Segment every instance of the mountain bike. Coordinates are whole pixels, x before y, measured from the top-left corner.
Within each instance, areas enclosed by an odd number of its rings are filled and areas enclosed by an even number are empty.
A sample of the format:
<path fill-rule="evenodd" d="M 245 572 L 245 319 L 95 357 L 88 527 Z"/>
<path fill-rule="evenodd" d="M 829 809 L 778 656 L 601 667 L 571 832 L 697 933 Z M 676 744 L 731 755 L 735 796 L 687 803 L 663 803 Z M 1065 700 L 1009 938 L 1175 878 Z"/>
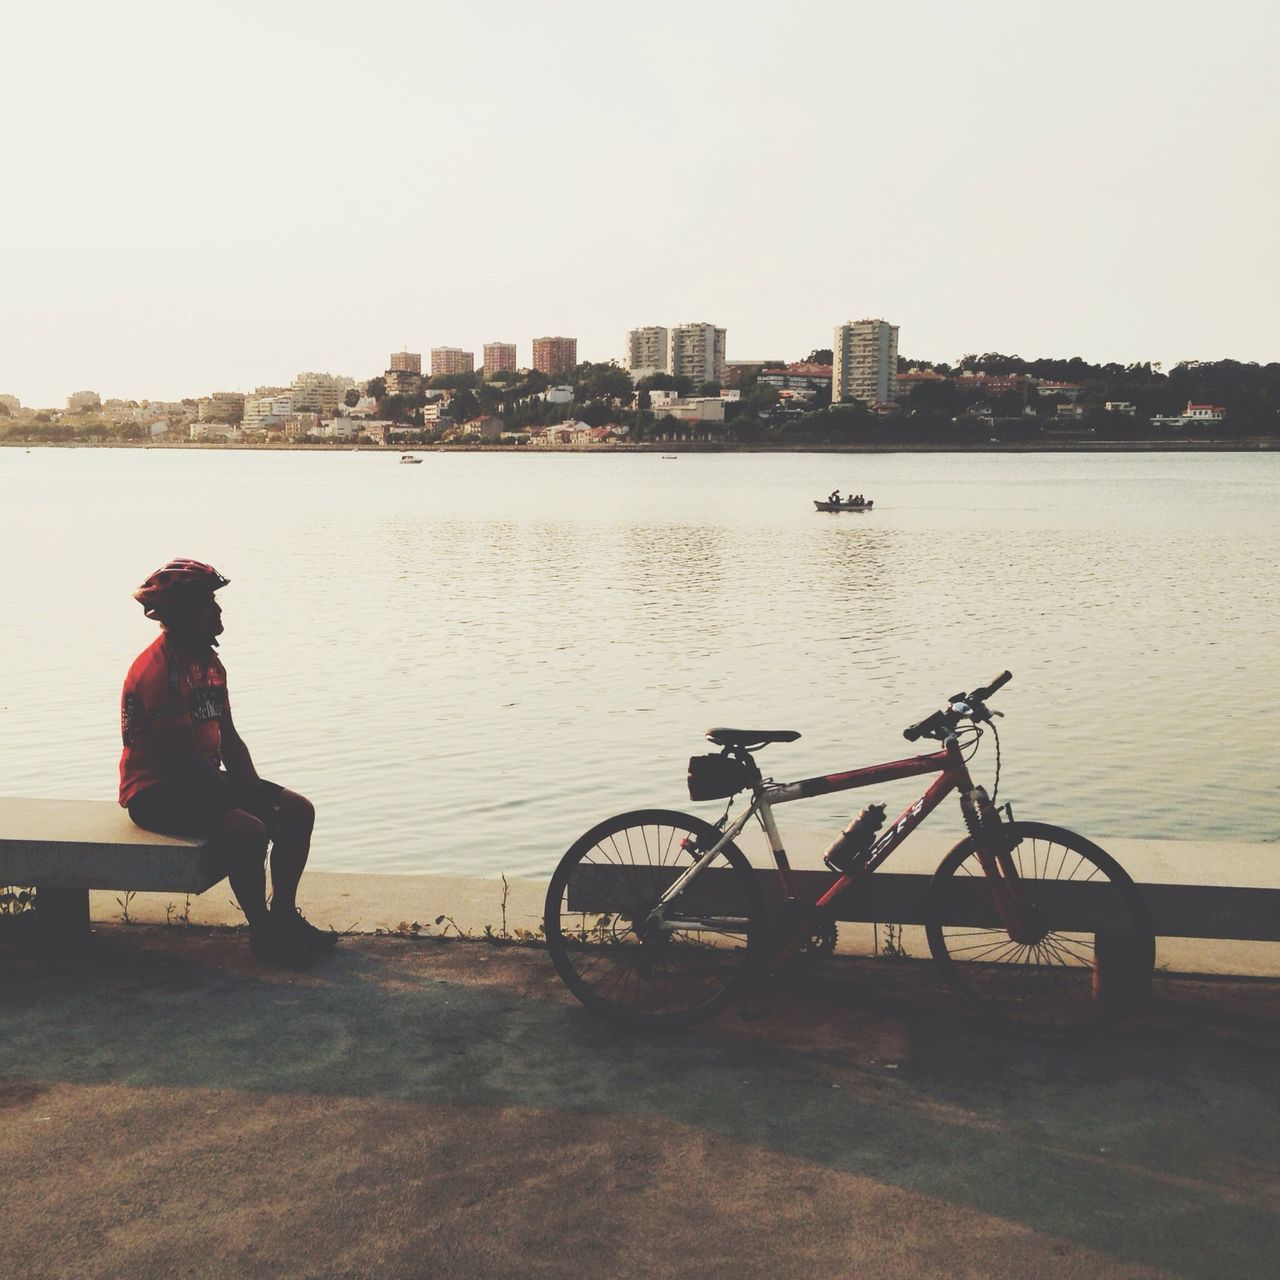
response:
<path fill-rule="evenodd" d="M 1150 985 L 1155 951 L 1151 918 L 1141 893 L 1115 859 L 1089 840 L 1057 826 L 1014 819 L 1010 805 L 997 806 L 1001 752 L 990 697 L 1012 678 L 1008 670 L 904 730 L 907 741 L 936 740 L 939 751 L 785 784 L 762 775 L 753 755 L 768 745 L 796 741 L 797 731 L 712 728 L 704 736 L 721 751 L 691 759 L 688 786 L 693 800 L 727 799 L 725 813 L 714 823 L 680 812 L 651 809 L 622 813 L 591 828 L 567 850 L 550 881 L 545 908 L 544 932 L 555 968 L 574 995 L 590 1009 L 630 1023 L 679 1026 L 710 1015 L 806 948 L 830 949 L 835 939 L 835 904 L 842 894 L 854 893 L 949 794 L 956 791 L 967 834 L 942 860 L 930 882 L 924 910 L 929 952 L 955 992 L 973 1011 L 1001 1028 L 1035 1036 L 1067 1037 L 1113 1025 L 1133 1009 Z M 937 774 L 928 789 L 883 830 L 883 805 L 864 809 L 826 853 L 831 878 L 814 901 L 801 901 L 773 811 L 778 804 L 927 774 Z M 763 881 L 735 842 L 752 819 L 764 830 L 778 878 L 779 902 L 767 904 Z M 968 766 L 988 730 L 996 742 L 992 794 L 972 780 Z M 735 796 L 750 795 L 738 816 L 730 816 Z"/>

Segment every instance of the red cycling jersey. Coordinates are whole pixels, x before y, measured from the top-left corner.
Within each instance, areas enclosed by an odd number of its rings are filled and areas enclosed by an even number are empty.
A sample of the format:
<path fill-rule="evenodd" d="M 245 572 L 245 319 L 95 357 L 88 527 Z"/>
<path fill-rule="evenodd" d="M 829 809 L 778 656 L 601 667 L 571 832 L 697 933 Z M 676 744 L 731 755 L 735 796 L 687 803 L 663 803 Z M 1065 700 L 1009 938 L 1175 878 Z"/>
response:
<path fill-rule="evenodd" d="M 122 743 L 119 803 L 126 807 L 138 793 L 175 774 L 173 762 L 166 758 L 156 736 L 161 731 L 186 728 L 197 754 L 215 769 L 221 766 L 221 717 L 229 707 L 225 669 L 212 648 L 193 654 L 176 649 L 163 632 L 132 664 L 124 682 L 121 711 Z"/>

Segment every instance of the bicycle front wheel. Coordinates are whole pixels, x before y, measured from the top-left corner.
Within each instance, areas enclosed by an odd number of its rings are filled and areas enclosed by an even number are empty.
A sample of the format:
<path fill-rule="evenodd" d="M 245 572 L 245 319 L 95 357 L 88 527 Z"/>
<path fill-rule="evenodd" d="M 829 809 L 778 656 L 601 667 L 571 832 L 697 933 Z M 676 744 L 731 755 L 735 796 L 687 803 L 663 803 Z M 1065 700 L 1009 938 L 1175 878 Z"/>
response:
<path fill-rule="evenodd" d="M 730 843 L 674 898 L 658 911 L 662 895 L 723 833 L 699 818 L 666 810 L 642 810 L 619 815 L 591 828 L 568 849 L 552 877 L 546 900 L 544 927 L 548 947 L 558 973 L 577 998 L 590 1008 L 626 1022 L 651 1025 L 682 1025 L 706 1016 L 721 1008 L 748 981 L 764 925 L 763 895 L 746 857 Z"/>
<path fill-rule="evenodd" d="M 1115 1024 L 1137 1005 L 1149 989 L 1154 965 L 1154 938 L 1149 912 L 1139 890 L 1115 860 L 1093 843 L 1063 828 L 1034 822 L 1003 824 L 1002 886 L 1011 894 L 1020 923 L 1020 941 L 1011 937 L 997 908 L 992 885 L 980 864 L 972 837 L 961 841 L 940 864 L 930 889 L 927 931 L 932 956 L 961 1000 L 986 1020 L 1025 1035 L 1066 1038 Z"/>

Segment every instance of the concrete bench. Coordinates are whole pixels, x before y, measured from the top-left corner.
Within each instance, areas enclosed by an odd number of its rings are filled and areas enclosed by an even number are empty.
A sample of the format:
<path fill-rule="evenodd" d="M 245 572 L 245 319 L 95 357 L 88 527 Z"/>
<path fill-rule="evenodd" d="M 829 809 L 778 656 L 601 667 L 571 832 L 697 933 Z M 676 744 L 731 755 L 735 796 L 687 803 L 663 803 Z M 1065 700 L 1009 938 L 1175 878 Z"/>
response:
<path fill-rule="evenodd" d="M 81 801 L 0 797 L 0 885 L 37 887 L 37 912 L 44 930 L 61 938 L 86 933 L 89 926 L 89 891 L 94 889 L 200 894 L 226 877 L 226 867 L 204 839 L 169 836 L 148 832 L 134 825 L 125 811 L 112 801 Z"/>

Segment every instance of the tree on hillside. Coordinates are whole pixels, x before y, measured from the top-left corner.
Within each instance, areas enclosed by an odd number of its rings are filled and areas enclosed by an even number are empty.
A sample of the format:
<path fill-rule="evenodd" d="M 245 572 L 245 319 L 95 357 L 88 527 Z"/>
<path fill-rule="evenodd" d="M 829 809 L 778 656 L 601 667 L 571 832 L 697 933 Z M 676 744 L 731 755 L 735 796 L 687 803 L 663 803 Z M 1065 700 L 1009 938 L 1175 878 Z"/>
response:
<path fill-rule="evenodd" d="M 475 372 L 461 372 L 457 373 L 433 375 L 428 378 L 425 384 L 428 388 L 435 389 L 453 390 L 463 388 L 471 390 L 480 385 L 481 379 Z"/>
<path fill-rule="evenodd" d="M 386 381 L 384 377 L 379 376 L 369 380 L 367 387 L 367 394 L 376 400 L 380 400 L 386 396 Z"/>
<path fill-rule="evenodd" d="M 343 400 L 345 406 L 349 408 L 354 407 L 359 402 L 360 396 L 359 391 L 352 387 L 345 392 Z"/>
<path fill-rule="evenodd" d="M 813 349 L 805 359 L 805 363 L 829 365 L 833 364 L 833 350 L 826 348 L 821 348 L 817 349 Z"/>
<path fill-rule="evenodd" d="M 448 411 L 450 417 L 456 422 L 465 422 L 479 415 L 480 409 L 480 403 L 475 393 L 467 388 L 463 387 L 458 390 L 449 402 Z"/>

